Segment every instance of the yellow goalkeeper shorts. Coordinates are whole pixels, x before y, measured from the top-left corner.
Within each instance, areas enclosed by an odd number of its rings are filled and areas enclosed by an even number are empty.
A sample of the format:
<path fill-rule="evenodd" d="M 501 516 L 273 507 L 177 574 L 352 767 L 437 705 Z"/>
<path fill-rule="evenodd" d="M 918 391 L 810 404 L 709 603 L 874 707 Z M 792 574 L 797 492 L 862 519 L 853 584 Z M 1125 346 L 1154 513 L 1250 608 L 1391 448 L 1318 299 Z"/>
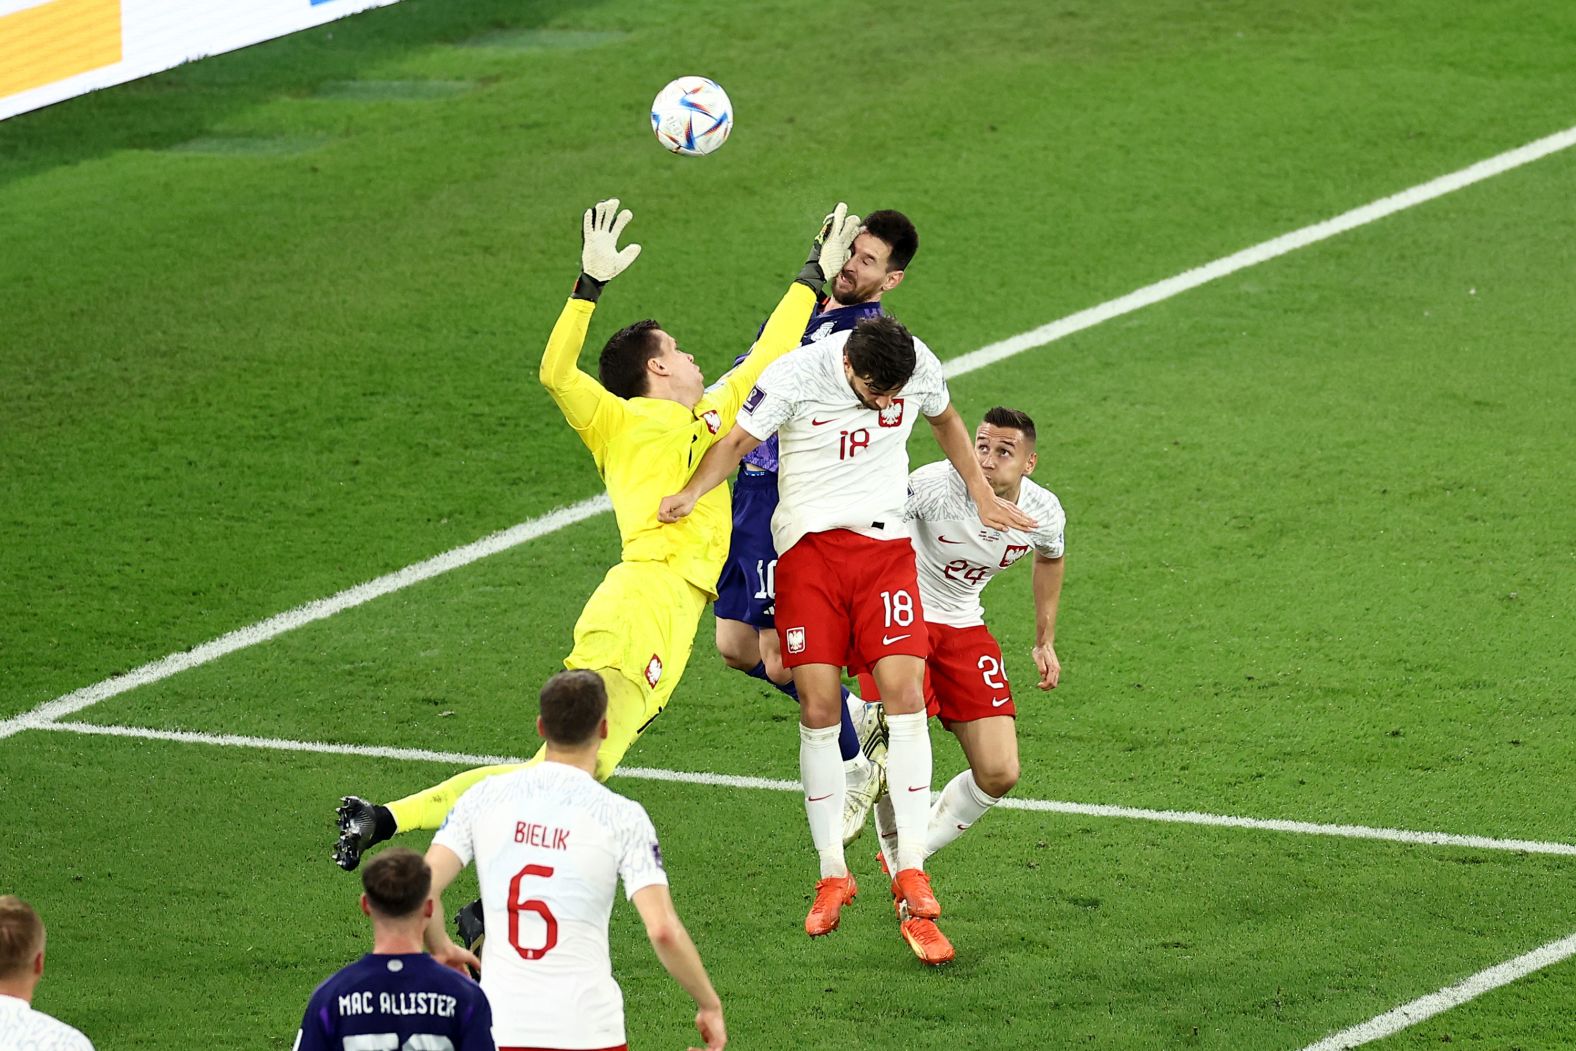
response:
<path fill-rule="evenodd" d="M 637 733 L 664 708 L 688 662 L 699 623 L 709 597 L 664 563 L 656 562 L 622 562 L 611 568 L 586 604 L 574 628 L 574 646 L 563 665 L 570 669 L 616 669 L 643 691 L 646 713 Z"/>

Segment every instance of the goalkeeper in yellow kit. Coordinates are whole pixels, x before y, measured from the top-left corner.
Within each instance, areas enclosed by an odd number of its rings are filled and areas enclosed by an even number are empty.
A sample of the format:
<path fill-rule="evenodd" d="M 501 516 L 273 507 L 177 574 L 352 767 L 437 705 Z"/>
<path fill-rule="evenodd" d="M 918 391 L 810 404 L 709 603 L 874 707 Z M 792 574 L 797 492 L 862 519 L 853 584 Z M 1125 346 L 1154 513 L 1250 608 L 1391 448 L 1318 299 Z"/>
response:
<path fill-rule="evenodd" d="M 603 287 L 640 255 L 638 243 L 618 249 L 618 238 L 633 215 L 612 198 L 585 211 L 583 226 L 582 269 L 573 292 L 553 329 L 540 366 L 539 379 L 592 455 L 611 499 L 622 542 L 621 561 L 610 569 L 581 612 L 565 668 L 595 670 L 604 681 L 608 696 L 607 733 L 597 753 L 596 778 L 605 781 L 637 738 L 663 710 L 685 668 L 704 606 L 716 597 L 716 583 L 729 548 L 731 511 L 727 487 L 714 488 L 678 525 L 659 525 L 655 511 L 662 497 L 684 487 L 706 450 L 731 428 L 742 403 L 767 365 L 798 346 L 828 277 L 843 269 L 860 222 L 841 203 L 824 221 L 805 266 L 773 312 L 747 357 L 709 389 L 693 357 L 653 320 L 638 321 L 613 334 L 599 355 L 599 381 L 580 369 L 577 361 Z M 366 847 L 410 829 L 437 829 L 464 790 L 487 776 L 520 768 L 507 765 L 470 769 L 434 787 L 382 806 L 348 795 L 338 809 L 338 840 L 332 857 L 343 869 L 355 869 Z"/>

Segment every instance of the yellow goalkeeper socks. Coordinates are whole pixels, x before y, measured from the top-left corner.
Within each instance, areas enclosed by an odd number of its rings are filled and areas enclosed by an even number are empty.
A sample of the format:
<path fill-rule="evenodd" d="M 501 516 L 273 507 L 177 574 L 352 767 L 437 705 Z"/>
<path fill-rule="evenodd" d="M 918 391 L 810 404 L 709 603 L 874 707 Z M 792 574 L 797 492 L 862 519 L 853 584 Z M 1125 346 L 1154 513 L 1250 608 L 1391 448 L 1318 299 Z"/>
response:
<path fill-rule="evenodd" d="M 660 709 L 650 711 L 646 692 L 622 673 L 611 669 L 597 669 L 609 696 L 608 712 L 609 734 L 598 750 L 596 775 L 597 781 L 605 781 Z M 398 833 L 417 829 L 436 830 L 464 792 L 483 779 L 538 764 L 545 756 L 545 745 L 526 763 L 487 766 L 464 771 L 435 786 L 385 805 L 396 823 Z"/>
<path fill-rule="evenodd" d="M 387 809 L 393 814 L 399 833 L 415 829 L 437 830 L 464 791 L 487 777 L 512 772 L 540 761 L 540 752 L 538 757 L 525 764 L 506 764 L 482 767 L 461 772 L 438 785 L 387 804 Z"/>

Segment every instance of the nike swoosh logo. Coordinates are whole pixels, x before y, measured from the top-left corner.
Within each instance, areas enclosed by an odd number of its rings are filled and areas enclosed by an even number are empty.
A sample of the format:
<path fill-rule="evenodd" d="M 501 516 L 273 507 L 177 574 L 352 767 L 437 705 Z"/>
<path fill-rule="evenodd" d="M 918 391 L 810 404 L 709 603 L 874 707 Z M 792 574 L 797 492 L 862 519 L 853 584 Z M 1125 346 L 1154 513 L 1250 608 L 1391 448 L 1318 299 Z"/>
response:
<path fill-rule="evenodd" d="M 928 785 L 923 785 L 919 786 L 914 786 L 907 788 L 910 793 L 923 791 L 927 791 L 929 787 Z"/>
<path fill-rule="evenodd" d="M 1009 702 L 1011 697 L 1006 698 L 993 698 L 991 702 L 993 707 L 1000 707 Z"/>
<path fill-rule="evenodd" d="M 812 418 L 811 422 L 812 426 L 821 426 L 835 422 L 836 422 L 836 418 L 834 418 L 823 420 Z"/>
<path fill-rule="evenodd" d="M 956 826 L 959 831 L 966 831 L 969 826 L 958 824 Z"/>
<path fill-rule="evenodd" d="M 807 802 L 816 802 L 828 799 L 831 797 L 831 792 L 825 795 L 817 797 L 812 796 L 807 798 Z"/>
<path fill-rule="evenodd" d="M 894 643 L 911 637 L 912 633 L 889 637 L 884 635 L 882 641 L 883 645 L 890 645 Z"/>
<path fill-rule="evenodd" d="M 941 543 L 954 544 L 961 544 L 965 541 L 952 540 L 941 535 L 937 537 Z"/>

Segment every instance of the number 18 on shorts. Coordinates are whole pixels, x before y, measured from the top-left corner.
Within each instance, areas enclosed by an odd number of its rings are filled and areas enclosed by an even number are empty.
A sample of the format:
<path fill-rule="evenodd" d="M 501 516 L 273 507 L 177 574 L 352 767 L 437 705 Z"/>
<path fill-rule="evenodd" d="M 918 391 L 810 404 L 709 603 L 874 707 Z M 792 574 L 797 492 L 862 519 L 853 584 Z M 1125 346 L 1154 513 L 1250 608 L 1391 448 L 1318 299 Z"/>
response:
<path fill-rule="evenodd" d="M 786 667 L 814 664 L 873 667 L 882 657 L 901 654 L 924 658 L 929 653 L 929 638 L 920 602 L 912 545 L 907 539 L 877 540 L 844 529 L 806 534 L 778 559 L 776 625 Z"/>

